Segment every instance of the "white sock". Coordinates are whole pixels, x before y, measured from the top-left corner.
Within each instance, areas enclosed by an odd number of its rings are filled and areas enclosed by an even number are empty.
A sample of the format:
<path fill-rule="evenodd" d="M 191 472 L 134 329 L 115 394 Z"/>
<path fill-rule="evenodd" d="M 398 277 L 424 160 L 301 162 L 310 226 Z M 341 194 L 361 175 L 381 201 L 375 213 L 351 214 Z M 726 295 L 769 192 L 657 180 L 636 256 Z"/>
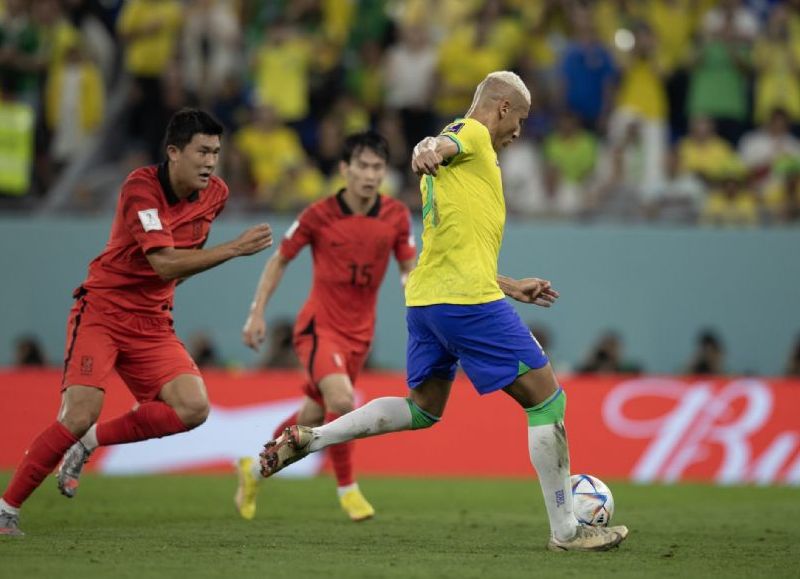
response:
<path fill-rule="evenodd" d="M 96 434 L 96 423 L 94 423 L 79 441 L 90 451 L 95 450 L 99 445 Z"/>
<path fill-rule="evenodd" d="M 0 511 L 4 511 L 11 514 L 15 515 L 19 515 L 19 508 L 10 505 L 4 500 L 0 497 Z"/>
<path fill-rule="evenodd" d="M 330 445 L 341 443 L 357 438 L 362 438 L 380 434 L 411 429 L 412 418 L 407 399 L 398 397 L 385 397 L 375 399 L 329 423 L 313 429 L 315 437 L 308 446 L 309 452 L 316 452 Z"/>
<path fill-rule="evenodd" d="M 353 483 L 349 485 L 341 486 L 337 487 L 337 494 L 340 499 L 345 493 L 352 491 L 360 489 L 358 483 Z"/>
<path fill-rule="evenodd" d="M 573 512 L 573 498 L 570 483 L 570 472 L 568 442 L 563 422 L 559 423 L 528 427 L 528 444 L 531 461 L 538 474 L 552 533 L 558 540 L 567 540 L 574 536 L 578 524 Z"/>

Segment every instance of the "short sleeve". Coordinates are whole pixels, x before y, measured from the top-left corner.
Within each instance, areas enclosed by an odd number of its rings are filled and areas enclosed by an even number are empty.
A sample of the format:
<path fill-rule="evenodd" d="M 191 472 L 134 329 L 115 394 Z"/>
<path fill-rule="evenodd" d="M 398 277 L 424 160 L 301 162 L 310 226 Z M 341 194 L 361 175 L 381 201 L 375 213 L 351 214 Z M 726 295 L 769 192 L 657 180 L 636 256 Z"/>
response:
<path fill-rule="evenodd" d="M 416 255 L 416 246 L 410 212 L 407 207 L 403 206 L 397 220 L 397 235 L 394 246 L 394 254 L 397 261 L 402 262 L 413 259 Z"/>
<path fill-rule="evenodd" d="M 311 243 L 313 236 L 313 215 L 309 208 L 302 212 L 286 232 L 280 246 L 279 250 L 282 256 L 288 260 L 292 260 L 307 244 Z"/>
<path fill-rule="evenodd" d="M 133 177 L 123 185 L 121 195 L 121 213 L 125 226 L 145 254 L 157 248 L 174 246 L 171 227 L 166 214 L 166 209 L 161 192 L 151 183 L 144 179 Z"/>
<path fill-rule="evenodd" d="M 465 119 L 459 119 L 446 126 L 440 135 L 449 139 L 457 145 L 458 149 L 457 153 L 447 160 L 443 165 L 447 165 L 457 159 L 459 161 L 469 159 L 480 148 L 482 135 L 480 126 L 475 121 L 470 122 Z"/>

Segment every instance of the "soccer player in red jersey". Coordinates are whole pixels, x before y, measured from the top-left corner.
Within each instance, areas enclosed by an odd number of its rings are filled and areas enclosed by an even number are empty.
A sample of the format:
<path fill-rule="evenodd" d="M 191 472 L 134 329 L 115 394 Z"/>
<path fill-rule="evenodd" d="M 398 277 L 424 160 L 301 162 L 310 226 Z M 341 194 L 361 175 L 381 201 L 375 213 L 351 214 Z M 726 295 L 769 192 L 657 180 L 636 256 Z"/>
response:
<path fill-rule="evenodd" d="M 414 266 L 416 250 L 410 224 L 410 212 L 404 204 L 377 192 L 387 171 L 388 145 L 383 137 L 372 131 L 353 135 L 346 139 L 339 168 L 347 186 L 334 195 L 310 205 L 289 229 L 278 250 L 268 261 L 260 279 L 243 331 L 243 343 L 256 350 L 265 338 L 264 310 L 290 261 L 307 245 L 311 246 L 313 261 L 313 280 L 310 294 L 296 321 L 294 335 L 295 350 L 307 371 L 308 381 L 303 387 L 305 398 L 300 409 L 276 429 L 275 437 L 291 424 L 320 425 L 354 410 L 353 386 L 368 354 L 374 330 L 377 295 L 392 253 L 398 262 L 403 283 Z M 375 511 L 362 495 L 354 478 L 351 459 L 352 443 L 329 447 L 341 505 L 352 520 L 359 521 L 372 517 Z M 238 463 L 239 483 L 235 499 L 240 513 L 246 520 L 255 516 L 257 483 L 261 476 L 258 464 L 248 457 Z"/>
<path fill-rule="evenodd" d="M 204 422 L 210 409 L 201 373 L 174 332 L 171 311 L 177 282 L 231 259 L 260 252 L 272 244 L 272 233 L 267 223 L 251 227 L 234 240 L 203 250 L 211 223 L 223 209 L 229 193 L 226 184 L 213 174 L 219 158 L 222 126 L 205 112 L 186 108 L 172 116 L 166 131 L 166 161 L 160 165 L 136 169 L 124 181 L 106 249 L 89 265 L 88 277 L 74 293 L 75 301 L 68 319 L 61 406 L 57 419 L 32 442 L 0 500 L 0 535 L 23 535 L 19 527 L 19 508 L 69 450 L 59 473 L 59 487 L 68 497 L 75 494 L 81 467 L 94 448 L 166 436 L 195 428 Z M 139 404 L 123 416 L 95 425 L 103 404 L 105 386 L 112 371 L 117 371 Z"/>

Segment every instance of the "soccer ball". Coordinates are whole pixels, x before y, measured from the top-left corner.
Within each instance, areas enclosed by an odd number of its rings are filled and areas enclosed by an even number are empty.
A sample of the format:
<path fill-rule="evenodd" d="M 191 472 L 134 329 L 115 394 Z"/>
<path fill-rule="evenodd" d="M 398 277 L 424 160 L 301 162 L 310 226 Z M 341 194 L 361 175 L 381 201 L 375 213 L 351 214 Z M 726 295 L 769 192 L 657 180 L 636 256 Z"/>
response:
<path fill-rule="evenodd" d="M 573 496 L 573 508 L 575 516 L 581 524 L 604 527 L 608 525 L 614 513 L 614 500 L 610 490 L 607 485 L 597 478 L 586 474 L 571 475 L 570 479 Z"/>

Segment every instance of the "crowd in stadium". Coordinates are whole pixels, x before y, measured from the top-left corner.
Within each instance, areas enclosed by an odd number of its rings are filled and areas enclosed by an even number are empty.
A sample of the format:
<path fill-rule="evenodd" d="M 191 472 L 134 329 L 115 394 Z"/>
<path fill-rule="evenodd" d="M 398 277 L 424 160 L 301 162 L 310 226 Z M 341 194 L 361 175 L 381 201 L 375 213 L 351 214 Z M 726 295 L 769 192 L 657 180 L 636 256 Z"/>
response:
<path fill-rule="evenodd" d="M 604 332 L 586 354 L 581 362 L 573 366 L 553 354 L 550 331 L 545 327 L 533 324 L 531 328 L 539 342 L 549 353 L 556 370 L 561 373 L 577 372 L 584 374 L 642 374 L 648 370 L 643 365 L 627 356 L 623 338 L 615 331 Z M 675 373 L 691 375 L 725 375 L 729 373 L 726 363 L 726 352 L 724 342 L 718 333 L 710 329 L 705 329 L 698 334 L 693 352 L 683 368 L 675 368 Z M 259 364 L 260 367 L 274 369 L 299 369 L 300 365 L 292 345 L 293 322 L 289 320 L 277 320 L 271 325 L 265 352 Z M 187 346 L 192 357 L 201 368 L 212 368 L 239 367 L 239 362 L 224 359 L 217 344 L 208 332 L 198 331 L 188 337 Z M 38 339 L 32 335 L 19 335 L 15 342 L 13 366 L 19 368 L 46 366 L 54 361 L 47 356 Z M 800 336 L 787 353 L 783 374 L 788 377 L 800 377 Z M 368 358 L 366 368 L 376 368 Z"/>
<path fill-rule="evenodd" d="M 692 0 L 439 0 L 0 0 L 0 69 L 2 118 L 22 118 L 32 112 L 29 180 L 0 180 L 7 194 L 2 207 L 36 207 L 64 174 L 64 168 L 94 153 L 93 161 L 73 187 L 70 204 L 80 210 L 107 209 L 126 171 L 144 161 L 159 161 L 162 130 L 170 114 L 185 105 L 199 105 L 213 112 L 228 129 L 222 172 L 235 191 L 234 208 L 292 212 L 339 187 L 337 160 L 346 134 L 372 125 L 392 143 L 392 170 L 386 192 L 419 207 L 417 180 L 408 168 L 412 145 L 468 109 L 474 87 L 490 70 L 509 69 L 519 72 L 533 89 L 534 105 L 523 135 L 501 158 L 509 213 L 556 219 L 600 219 L 735 226 L 774 225 L 800 220 L 800 140 L 794 135 L 800 123 L 800 1 Z M 6 155 L 25 157 L 18 147 Z"/>

